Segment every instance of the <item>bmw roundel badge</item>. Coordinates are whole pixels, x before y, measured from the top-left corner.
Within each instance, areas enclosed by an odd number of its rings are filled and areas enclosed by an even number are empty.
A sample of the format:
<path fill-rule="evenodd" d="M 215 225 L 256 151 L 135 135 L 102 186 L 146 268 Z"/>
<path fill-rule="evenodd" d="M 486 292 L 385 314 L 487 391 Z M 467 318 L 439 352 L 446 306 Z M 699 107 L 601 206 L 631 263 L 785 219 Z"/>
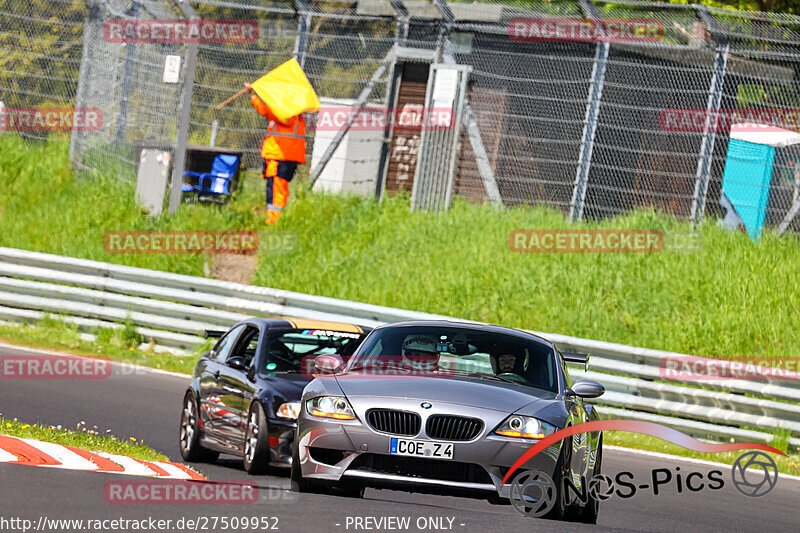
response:
<path fill-rule="evenodd" d="M 420 404 L 423 409 L 430 409 L 432 406 L 432 404 L 428 402 L 423 402 Z"/>

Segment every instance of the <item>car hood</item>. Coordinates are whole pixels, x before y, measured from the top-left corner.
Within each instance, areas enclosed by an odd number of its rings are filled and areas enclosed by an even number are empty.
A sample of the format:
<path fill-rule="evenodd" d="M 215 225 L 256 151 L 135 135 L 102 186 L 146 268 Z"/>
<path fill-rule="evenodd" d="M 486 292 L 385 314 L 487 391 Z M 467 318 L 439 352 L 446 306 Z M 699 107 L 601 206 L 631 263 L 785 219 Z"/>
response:
<path fill-rule="evenodd" d="M 522 385 L 473 377 L 452 375 L 442 376 L 375 376 L 356 373 L 336 374 L 337 382 L 344 394 L 349 397 L 370 396 L 386 398 L 390 397 L 437 402 L 446 402 L 512 413 L 530 404 L 551 404 L 557 397 L 552 392 Z"/>
<path fill-rule="evenodd" d="M 300 401 L 304 388 L 310 381 L 309 377 L 299 373 L 282 373 L 280 374 L 261 376 L 262 384 L 266 390 L 271 391 L 274 397 L 284 401 L 293 402 Z"/>

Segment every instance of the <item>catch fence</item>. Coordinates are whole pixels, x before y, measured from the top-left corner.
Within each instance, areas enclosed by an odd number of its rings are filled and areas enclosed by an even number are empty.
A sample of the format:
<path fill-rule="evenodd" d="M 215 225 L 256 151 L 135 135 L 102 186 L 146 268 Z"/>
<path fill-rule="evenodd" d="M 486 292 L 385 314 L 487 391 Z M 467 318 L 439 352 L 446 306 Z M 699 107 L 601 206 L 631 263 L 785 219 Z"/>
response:
<path fill-rule="evenodd" d="M 705 215 L 724 216 L 723 203 L 732 206 L 734 223 L 800 229 L 800 217 L 790 218 L 800 207 L 800 147 L 790 134 L 777 149 L 752 142 L 731 150 L 731 123 L 757 121 L 797 133 L 800 123 L 800 17 L 699 6 L 622 0 L 464 2 L 439 0 L 271 1 L 225 0 L 0 0 L 0 98 L 7 111 L 56 106 L 95 110 L 103 116 L 99 127 L 62 132 L 17 128 L 32 140 L 50 137 L 70 142 L 70 155 L 76 168 L 132 179 L 143 143 L 218 145 L 242 150 L 248 168 L 260 168 L 259 151 L 266 124 L 243 97 L 218 111 L 214 106 L 286 59 L 297 57 L 323 102 L 322 112 L 309 115 L 308 172 L 319 188 L 377 196 L 416 189 L 415 205 L 447 208 L 447 202 L 416 195 L 445 190 L 471 199 L 505 205 L 536 204 L 557 208 L 574 220 L 602 218 L 646 207 L 699 223 Z M 111 23 L 198 20 L 251 22 L 257 30 L 254 40 L 228 34 L 209 39 L 115 39 L 108 34 Z M 427 143 L 439 138 L 409 116 L 424 116 L 425 105 L 437 105 L 434 92 L 454 107 L 456 141 L 447 143 L 449 154 Z M 644 26 L 645 33 L 595 40 L 542 32 L 550 25 L 588 21 Z M 451 98 L 428 82 L 430 71 L 460 65 L 466 69 L 466 98 Z M 350 118 L 333 128 L 319 124 L 333 108 L 350 110 Z M 390 118 L 369 129 L 362 119 L 377 113 Z"/>

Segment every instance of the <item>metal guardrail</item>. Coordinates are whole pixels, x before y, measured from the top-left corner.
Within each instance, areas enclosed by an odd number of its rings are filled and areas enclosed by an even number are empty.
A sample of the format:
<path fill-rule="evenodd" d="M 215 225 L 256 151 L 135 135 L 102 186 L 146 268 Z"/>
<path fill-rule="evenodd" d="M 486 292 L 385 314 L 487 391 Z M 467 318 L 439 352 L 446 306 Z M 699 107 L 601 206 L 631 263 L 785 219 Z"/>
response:
<path fill-rule="evenodd" d="M 368 326 L 403 320 L 439 319 L 460 320 L 450 317 L 266 288 L 8 248 L 0 248 L 0 320 L 34 322 L 49 314 L 59 315 L 87 333 L 98 327 L 119 327 L 126 321 L 132 323 L 140 334 L 169 351 L 189 350 L 201 342 L 203 330 L 225 328 L 248 316 L 287 316 L 356 323 Z M 738 380 L 693 381 L 685 385 L 666 382 L 660 375 L 660 363 L 667 357 L 691 357 L 686 355 L 549 333 L 533 332 L 552 341 L 565 350 L 592 353 L 591 371 L 571 369 L 572 378 L 591 378 L 603 383 L 608 392 L 596 401 L 607 415 L 654 421 L 670 425 L 697 436 L 736 438 L 768 442 L 777 428 L 792 431 L 791 446 L 800 446 L 800 385 L 797 381 L 761 382 Z"/>

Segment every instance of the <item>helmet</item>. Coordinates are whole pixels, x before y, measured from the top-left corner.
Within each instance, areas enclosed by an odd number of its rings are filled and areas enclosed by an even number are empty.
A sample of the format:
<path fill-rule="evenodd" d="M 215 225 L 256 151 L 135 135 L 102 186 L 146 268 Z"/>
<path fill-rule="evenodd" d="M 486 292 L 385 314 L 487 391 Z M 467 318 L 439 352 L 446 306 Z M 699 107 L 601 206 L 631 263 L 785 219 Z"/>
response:
<path fill-rule="evenodd" d="M 404 364 L 418 370 L 438 370 L 439 354 L 436 341 L 432 336 L 418 335 L 412 335 L 405 339 L 402 345 L 402 360 Z"/>
<path fill-rule="evenodd" d="M 520 347 L 512 344 L 504 344 L 498 343 L 493 346 L 490 360 L 494 374 L 511 373 L 520 375 L 524 375 L 525 362 L 527 358 L 524 350 L 521 350 Z"/>

